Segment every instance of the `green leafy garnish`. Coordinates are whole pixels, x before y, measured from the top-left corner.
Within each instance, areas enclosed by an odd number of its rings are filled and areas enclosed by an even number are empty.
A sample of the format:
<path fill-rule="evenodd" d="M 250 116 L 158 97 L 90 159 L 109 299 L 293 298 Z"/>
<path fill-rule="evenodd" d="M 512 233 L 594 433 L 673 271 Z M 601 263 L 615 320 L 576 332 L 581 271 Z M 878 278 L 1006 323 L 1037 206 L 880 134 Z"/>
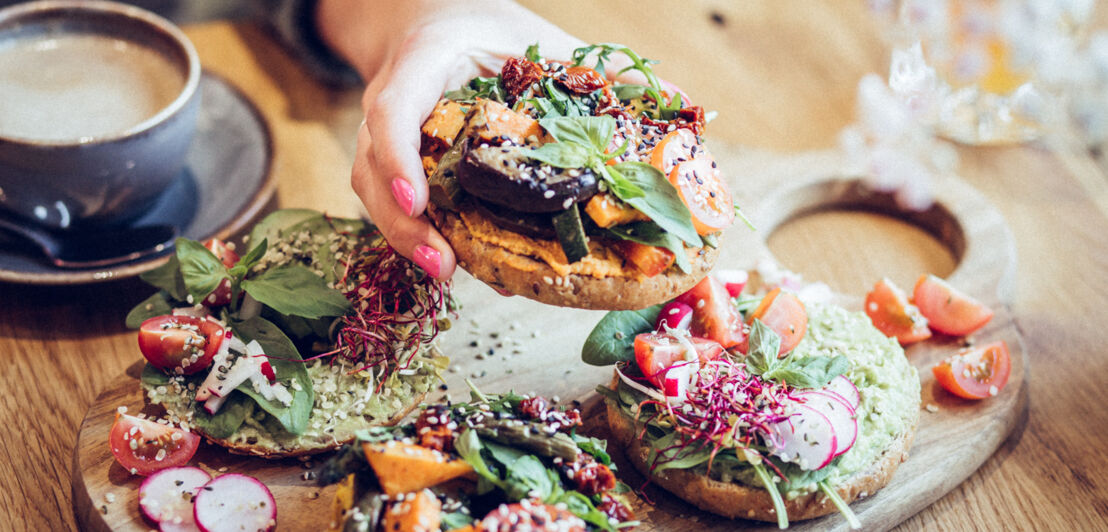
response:
<path fill-rule="evenodd" d="M 662 95 L 663 90 L 659 80 L 650 66 L 658 61 L 643 58 L 626 46 L 613 43 L 600 43 L 578 48 L 573 53 L 574 66 L 581 66 L 591 54 L 596 53 L 596 62 L 593 68 L 606 77 L 606 62 L 610 60 L 613 53 L 620 53 L 626 56 L 632 64 L 616 73 L 618 75 L 633 70 L 640 72 L 647 80 L 649 87 L 643 87 L 643 92 L 658 104 L 656 119 L 670 119 L 681 107 L 681 94 L 674 94 L 670 101 L 666 102 Z"/>
<path fill-rule="evenodd" d="M 306 430 L 314 401 L 314 392 L 311 379 L 301 356 L 294 345 L 280 329 L 263 318 L 256 317 L 242 322 L 234 322 L 230 325 L 234 331 L 244 342 L 257 341 L 264 351 L 280 382 L 286 385 L 293 398 L 291 405 L 287 406 L 280 402 L 268 400 L 255 391 L 248 381 L 235 389 L 252 398 L 260 407 L 275 418 L 289 433 L 299 435 Z M 294 381 L 299 385 L 290 385 Z"/>
<path fill-rule="evenodd" d="M 756 318 L 751 327 L 748 353 L 745 362 L 750 371 L 764 379 L 786 383 L 797 388 L 818 388 L 826 385 L 833 379 L 850 369 L 849 359 L 844 355 L 799 357 L 791 354 L 782 359 L 778 357 L 781 339 L 774 331 Z"/>
<path fill-rule="evenodd" d="M 309 319 L 314 319 L 326 316 L 341 316 L 351 309 L 350 303 L 342 293 L 328 286 L 323 279 L 304 266 L 297 264 L 290 264 L 267 269 L 256 276 L 243 280 L 241 285 L 244 290 L 260 302 L 283 314 L 300 316 Z"/>
<path fill-rule="evenodd" d="M 176 256 L 180 264 L 180 271 L 188 293 L 197 302 L 201 301 L 216 289 L 224 279 L 231 278 L 228 270 L 219 259 L 201 243 L 180 237 L 175 240 Z"/>
<path fill-rule="evenodd" d="M 641 310 L 609 312 L 600 320 L 590 333 L 582 349 L 582 360 L 587 364 L 599 366 L 611 365 L 621 361 L 634 361 L 634 337 L 640 333 L 652 331 L 663 305 L 659 304 Z"/>

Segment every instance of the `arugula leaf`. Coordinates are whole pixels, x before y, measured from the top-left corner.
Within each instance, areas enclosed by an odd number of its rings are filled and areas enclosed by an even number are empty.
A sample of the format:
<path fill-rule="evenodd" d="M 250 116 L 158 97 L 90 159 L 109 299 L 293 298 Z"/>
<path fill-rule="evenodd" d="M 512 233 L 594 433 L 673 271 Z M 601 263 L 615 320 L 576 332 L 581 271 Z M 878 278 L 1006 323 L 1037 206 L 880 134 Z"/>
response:
<path fill-rule="evenodd" d="M 578 48 L 573 53 L 574 66 L 581 66 L 589 55 L 596 51 L 597 59 L 594 67 L 602 76 L 606 76 L 605 62 L 610 60 L 611 54 L 617 52 L 622 53 L 631 61 L 631 65 L 621 70 L 618 74 L 633 70 L 641 72 L 648 82 L 649 87 L 644 87 L 644 93 L 656 102 L 658 106 L 655 118 L 667 119 L 672 117 L 681 106 L 681 99 L 679 94 L 675 94 L 667 103 L 662 96 L 663 90 L 657 77 L 654 73 L 650 65 L 658 63 L 656 61 L 644 58 L 626 46 L 613 43 L 600 43 Z"/>
<path fill-rule="evenodd" d="M 145 282 L 165 291 L 174 299 L 180 301 L 184 301 L 188 294 L 180 269 L 180 263 L 175 255 L 171 255 L 166 263 L 152 270 L 142 273 L 139 277 Z"/>
<path fill-rule="evenodd" d="M 474 523 L 474 516 L 460 511 L 453 512 L 443 512 L 440 514 L 441 518 L 441 525 L 444 530 L 453 530 L 464 529 Z"/>
<path fill-rule="evenodd" d="M 589 334 L 582 349 L 582 360 L 588 364 L 598 366 L 612 365 L 620 361 L 634 360 L 634 337 L 640 333 L 652 331 L 663 305 L 659 304 L 641 310 L 609 312 L 601 319 Z"/>
<path fill-rule="evenodd" d="M 310 319 L 314 319 L 326 316 L 342 316 L 352 307 L 343 294 L 328 286 L 326 281 L 302 265 L 296 264 L 289 264 L 283 266 L 271 268 L 256 276 L 242 281 L 242 288 L 255 299 L 282 314 L 299 316 Z"/>
<path fill-rule="evenodd" d="M 507 468 L 504 490 L 509 500 L 518 501 L 526 498 L 535 497 L 545 501 L 550 498 L 555 485 L 550 476 L 547 469 L 541 461 L 533 455 L 526 454 L 522 456 Z M 486 448 L 492 448 L 488 444 Z"/>
<path fill-rule="evenodd" d="M 748 352 L 744 361 L 749 369 L 755 374 L 761 376 L 773 370 L 777 365 L 781 339 L 778 334 L 758 319 L 755 319 L 751 327 Z"/>
<path fill-rule="evenodd" d="M 763 378 L 786 383 L 792 386 L 800 388 L 817 388 L 827 385 L 831 380 L 847 371 L 850 367 L 849 359 L 842 354 L 831 357 L 823 356 L 816 356 L 799 358 L 792 356 L 785 357 L 784 363 L 762 374 Z"/>
<path fill-rule="evenodd" d="M 128 314 L 126 318 L 126 327 L 133 329 L 138 329 L 145 320 L 155 317 L 170 314 L 173 307 L 168 298 L 168 294 L 164 291 L 160 290 L 145 300 L 137 304 Z"/>
<path fill-rule="evenodd" d="M 610 456 L 606 451 L 607 442 L 596 438 L 578 435 L 575 433 L 570 435 L 581 450 L 593 456 L 599 462 L 605 465 L 611 465 L 611 460 Z"/>
<path fill-rule="evenodd" d="M 633 100 L 644 96 L 648 87 L 636 84 L 614 84 L 612 89 L 617 98 L 623 101 Z"/>
<path fill-rule="evenodd" d="M 692 266 L 685 251 L 684 245 L 680 239 L 671 233 L 665 232 L 655 222 L 637 222 L 613 227 L 606 230 L 612 236 L 620 239 L 633 241 L 642 244 L 651 246 L 662 247 L 671 251 L 674 255 L 676 265 L 684 272 L 688 273 L 692 270 Z"/>
<path fill-rule="evenodd" d="M 577 491 L 568 491 L 561 495 L 556 502 L 565 504 L 567 510 L 588 523 L 593 525 L 598 528 L 608 531 L 614 531 L 615 527 L 609 522 L 607 515 L 597 509 L 589 498 Z"/>
<path fill-rule="evenodd" d="M 194 412 L 192 423 L 210 437 L 220 439 L 229 437 L 236 433 L 253 410 L 253 402 L 241 393 L 232 392 L 227 398 L 215 415 L 208 414 L 201 403 L 197 403 Z"/>
<path fill-rule="evenodd" d="M 584 108 L 582 103 L 556 86 L 552 78 L 546 76 L 540 83 L 557 116 L 568 117 L 586 117 L 592 115 L 586 106 Z"/>
<path fill-rule="evenodd" d="M 658 169 L 648 164 L 636 161 L 628 161 L 606 168 L 611 172 L 617 173 L 640 189 L 644 195 L 627 198 L 620 196 L 618 190 L 614 190 L 619 198 L 648 216 L 664 230 L 673 234 L 691 246 L 698 247 L 703 244 L 691 221 L 692 215 L 674 187 Z"/>
<path fill-rule="evenodd" d="M 769 494 L 773 503 L 778 523 L 779 529 L 786 529 L 788 526 L 788 517 L 783 500 L 774 480 L 770 476 L 761 462 L 755 463 L 752 462 L 752 466 L 764 488 Z"/>
<path fill-rule="evenodd" d="M 474 429 L 466 428 L 455 440 L 455 449 L 458 453 L 468 464 L 472 466 L 479 477 L 493 486 L 499 486 L 501 483 L 499 476 L 491 471 L 481 454 L 483 446 L 482 442 Z M 487 492 L 479 489 L 478 491 L 482 493 Z"/>
<path fill-rule="evenodd" d="M 256 341 L 260 344 L 276 374 L 278 381 L 286 385 L 293 398 L 291 405 L 287 406 L 280 402 L 267 400 L 255 391 L 248 381 L 235 389 L 251 397 L 261 408 L 271 415 L 291 434 L 301 434 L 307 428 L 308 422 L 314 403 L 314 390 L 305 365 L 297 349 L 279 328 L 261 317 L 256 317 L 245 321 L 233 322 L 230 327 L 245 342 Z M 289 384 L 293 381 L 297 381 L 299 389 Z"/>
<path fill-rule="evenodd" d="M 223 280 L 229 278 L 229 271 L 216 256 L 199 242 L 179 237 L 175 242 L 177 259 L 180 263 L 180 271 L 189 294 L 198 302 L 215 290 Z"/>
<path fill-rule="evenodd" d="M 483 98 L 497 101 L 502 103 L 506 100 L 505 95 L 501 86 L 501 79 L 499 75 L 494 77 L 476 77 L 472 79 L 464 86 L 458 89 L 445 92 L 443 96 L 444 98 L 465 103 L 473 103 L 479 98 Z"/>
<path fill-rule="evenodd" d="M 542 58 L 539 52 L 539 43 L 535 43 L 529 46 L 528 46 L 525 53 L 525 57 L 530 61 L 535 62 L 539 62 Z"/>

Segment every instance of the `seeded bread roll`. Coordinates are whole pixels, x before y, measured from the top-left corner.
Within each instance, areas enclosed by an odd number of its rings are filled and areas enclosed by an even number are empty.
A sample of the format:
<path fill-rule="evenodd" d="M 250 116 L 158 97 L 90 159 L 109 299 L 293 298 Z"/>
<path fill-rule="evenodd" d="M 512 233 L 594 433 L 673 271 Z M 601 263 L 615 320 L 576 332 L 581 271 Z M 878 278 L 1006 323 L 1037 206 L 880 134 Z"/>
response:
<path fill-rule="evenodd" d="M 718 250 L 710 247 L 687 250 L 692 267 L 690 273 L 684 273 L 674 266 L 653 277 L 647 277 L 609 248 L 595 241 L 589 243 L 590 254 L 573 265 L 562 265 L 558 260 L 565 262 L 557 241 L 529 238 L 498 227 L 475 210 L 465 209 L 455 212 L 428 205 L 432 220 L 454 249 L 459 265 L 476 278 L 495 288 L 552 305 L 597 310 L 637 310 L 671 299 L 690 289 L 710 271 L 718 256 Z M 555 270 L 547 259 L 554 262 L 560 269 Z"/>
<path fill-rule="evenodd" d="M 772 500 L 767 491 L 734 483 L 714 480 L 704 475 L 681 469 L 669 469 L 657 474 L 650 473 L 650 446 L 642 445 L 639 437 L 642 427 L 623 415 L 618 407 L 606 400 L 608 424 L 613 439 L 621 444 L 627 457 L 638 471 L 655 483 L 700 509 L 729 518 L 740 518 L 772 522 L 777 521 Z M 836 490 L 845 503 L 849 504 L 856 500 L 873 494 L 887 484 L 900 463 L 906 461 L 917 425 L 915 423 L 895 440 L 869 466 L 852 476 L 849 481 L 836 486 Z M 837 512 L 836 507 L 819 491 L 791 499 L 785 498 L 784 503 L 790 521 L 806 520 Z M 618 383 L 618 375 L 611 386 L 614 390 Z"/>

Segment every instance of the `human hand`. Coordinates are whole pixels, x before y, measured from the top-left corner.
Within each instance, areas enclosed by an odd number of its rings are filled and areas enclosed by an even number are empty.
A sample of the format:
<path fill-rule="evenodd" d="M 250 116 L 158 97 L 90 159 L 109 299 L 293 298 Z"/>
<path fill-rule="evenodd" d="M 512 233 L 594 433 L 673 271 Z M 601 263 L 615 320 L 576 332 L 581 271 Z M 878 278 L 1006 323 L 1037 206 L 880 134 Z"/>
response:
<path fill-rule="evenodd" d="M 453 2 L 434 0 L 370 3 L 359 0 L 321 0 L 318 13 L 319 28 L 330 46 L 344 56 L 369 82 L 362 100 L 367 122 L 358 131 L 356 153 L 350 182 L 375 223 L 392 246 L 436 278 L 445 280 L 452 276 L 456 266 L 454 253 L 446 240 L 423 215 L 428 202 L 428 188 L 420 157 L 420 127 L 445 90 L 456 88 L 476 75 L 497 73 L 506 58 L 520 55 L 526 47 L 537 42 L 544 57 L 568 61 L 582 42 L 517 4 L 504 0 Z"/>

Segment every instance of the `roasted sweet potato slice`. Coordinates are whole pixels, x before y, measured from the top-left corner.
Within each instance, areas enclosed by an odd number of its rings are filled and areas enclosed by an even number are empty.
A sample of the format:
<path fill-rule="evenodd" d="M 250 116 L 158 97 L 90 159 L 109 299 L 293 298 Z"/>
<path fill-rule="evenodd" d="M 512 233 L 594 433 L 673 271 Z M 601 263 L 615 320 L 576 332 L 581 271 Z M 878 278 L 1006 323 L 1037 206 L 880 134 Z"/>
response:
<path fill-rule="evenodd" d="M 421 129 L 424 144 L 436 145 L 441 152 L 450 148 L 465 124 L 465 119 L 469 106 L 444 98 L 439 101 L 430 115 L 424 123 Z"/>
<path fill-rule="evenodd" d="M 389 506 L 385 513 L 383 525 L 384 530 L 392 532 L 436 532 L 440 530 L 442 505 L 438 498 L 427 489 L 409 495 Z"/>
<path fill-rule="evenodd" d="M 649 217 L 612 196 L 606 193 L 594 195 L 586 204 L 585 211 L 599 227 L 604 228 L 640 221 L 648 221 Z"/>
<path fill-rule="evenodd" d="M 367 460 L 374 471 L 384 492 L 391 496 L 420 490 L 456 478 L 474 474 L 469 464 L 460 458 L 421 446 L 395 441 L 389 441 L 384 443 L 363 443 L 363 449 Z"/>

